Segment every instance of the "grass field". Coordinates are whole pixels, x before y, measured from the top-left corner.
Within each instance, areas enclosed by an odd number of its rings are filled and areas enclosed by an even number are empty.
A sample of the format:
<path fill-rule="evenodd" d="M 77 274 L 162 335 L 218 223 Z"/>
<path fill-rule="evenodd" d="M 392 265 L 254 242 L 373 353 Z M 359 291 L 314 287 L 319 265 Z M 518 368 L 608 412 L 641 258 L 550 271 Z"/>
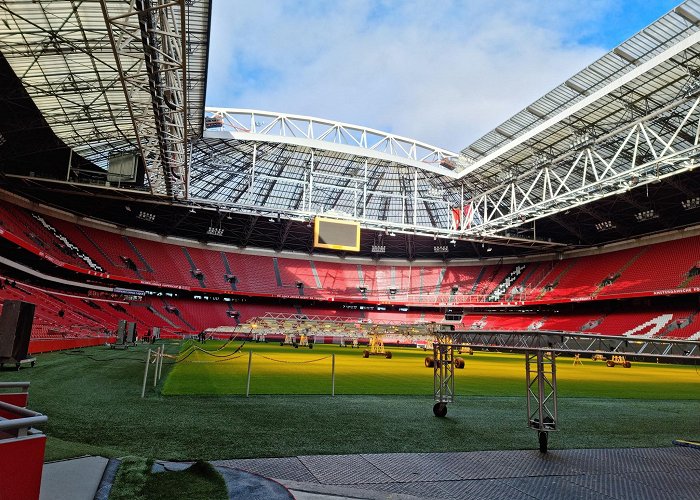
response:
<path fill-rule="evenodd" d="M 184 360 L 176 364 L 165 381 L 162 391 L 163 395 L 245 395 L 249 350 L 252 354 L 250 394 L 331 394 L 331 355 L 335 354 L 335 395 L 360 394 L 393 395 L 431 395 L 433 388 L 433 370 L 424 367 L 424 357 L 433 353 L 413 348 L 391 348 L 392 359 L 376 356 L 362 358 L 362 350 L 317 344 L 312 350 L 276 344 L 246 343 L 240 352 L 236 352 L 241 346 L 240 342 L 227 343 L 210 341 L 192 351 L 191 343 L 184 345 L 179 358 Z M 583 361 L 584 366 L 574 366 L 571 358 L 558 358 L 557 377 L 560 397 L 636 398 L 647 399 L 700 399 L 700 371 L 694 366 L 669 365 L 652 363 L 635 363 L 631 369 L 607 367 L 604 362 Z M 525 363 L 523 354 L 478 352 L 473 356 L 462 356 L 466 362 L 464 370 L 456 370 L 456 394 L 464 396 L 524 396 Z"/>
<path fill-rule="evenodd" d="M 253 343 L 244 345 L 244 356 L 230 362 L 165 364 L 163 381 L 154 389 L 150 380 L 145 400 L 140 398 L 146 346 L 115 352 L 101 347 L 39 355 L 35 368 L 0 372 L 0 380 L 31 380 L 30 408 L 48 415 L 49 421 L 42 429 L 48 434 L 47 460 L 90 454 L 118 457 L 129 455 L 170 460 L 184 460 L 382 452 L 425 452 L 536 448 L 536 434 L 526 427 L 523 356 L 480 353 L 465 357 L 468 367 L 457 374 L 458 401 L 450 405 L 447 419 L 432 416 L 432 371 L 423 367 L 424 351 L 393 349 L 394 359 L 362 358 L 358 350 L 319 346 L 309 350 Z M 559 430 L 550 437 L 550 448 L 670 446 L 672 438 L 700 438 L 700 376 L 695 367 L 635 363 L 631 369 L 612 368 L 584 359 L 584 367 L 573 367 L 570 360 L 560 358 L 558 363 L 559 387 Z M 302 361 L 321 358 L 336 352 L 336 397 L 330 397 L 330 359 L 308 363 L 282 363 L 278 360 Z M 248 348 L 254 351 L 250 398 L 244 398 Z M 177 356 L 182 344 L 168 343 L 165 352 Z M 205 361 L 212 357 L 201 353 L 189 361 Z M 209 341 L 204 347 L 212 350 L 220 346 Z M 187 394 L 195 389 L 211 395 Z"/>

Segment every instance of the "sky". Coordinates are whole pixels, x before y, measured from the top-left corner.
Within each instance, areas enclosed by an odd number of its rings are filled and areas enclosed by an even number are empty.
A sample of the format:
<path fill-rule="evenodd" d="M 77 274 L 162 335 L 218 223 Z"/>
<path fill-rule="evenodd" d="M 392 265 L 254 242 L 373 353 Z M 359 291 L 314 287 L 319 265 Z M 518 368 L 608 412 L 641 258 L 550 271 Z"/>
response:
<path fill-rule="evenodd" d="M 207 96 L 207 106 L 266 110 L 318 117 L 378 129 L 458 152 L 679 4 L 679 0 L 247 0 L 213 0 Z"/>

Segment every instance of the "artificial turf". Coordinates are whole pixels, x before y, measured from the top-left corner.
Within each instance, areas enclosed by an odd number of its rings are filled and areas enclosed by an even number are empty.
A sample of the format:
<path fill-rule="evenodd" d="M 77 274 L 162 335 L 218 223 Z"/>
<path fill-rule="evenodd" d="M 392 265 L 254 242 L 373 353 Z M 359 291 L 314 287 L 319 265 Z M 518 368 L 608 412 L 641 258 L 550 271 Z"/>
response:
<path fill-rule="evenodd" d="M 197 462 L 187 469 L 180 471 L 151 472 L 152 460 L 141 457 L 130 457 L 123 457 L 109 496 L 110 500 L 132 500 L 137 498 L 144 500 L 168 500 L 174 498 L 186 498 L 192 500 L 222 500 L 228 498 L 225 482 L 218 472 L 207 462 Z"/>
<path fill-rule="evenodd" d="M 414 348 L 388 348 L 392 353 L 391 360 L 381 356 L 362 357 L 362 349 L 341 348 L 329 345 L 316 345 L 314 349 L 282 347 L 278 344 L 209 341 L 203 345 L 187 343 L 183 345 L 177 363 L 169 373 L 162 390 L 163 395 L 245 395 L 249 355 L 252 351 L 250 394 L 331 394 L 332 355 L 335 355 L 335 394 L 431 395 L 433 388 L 433 369 L 425 368 L 424 359 L 433 352 Z M 558 358 L 557 377 L 560 397 L 638 398 L 645 399 L 700 399 L 700 374 L 695 366 L 648 363 L 635 363 L 629 370 L 619 366 L 610 369 L 605 363 L 584 359 L 582 365 L 573 365 L 573 358 Z M 477 352 L 474 356 L 462 355 L 466 362 L 464 370 L 455 370 L 457 395 L 484 396 L 518 396 L 524 394 L 525 363 L 523 355 L 491 352 Z"/>
<path fill-rule="evenodd" d="M 457 401 L 450 405 L 446 419 L 432 416 L 432 371 L 423 366 L 424 351 L 392 349 L 394 358 L 362 358 L 358 350 L 317 345 L 312 351 L 251 342 L 242 347 L 244 356 L 232 362 L 243 365 L 221 383 L 217 372 L 229 362 L 165 364 L 163 380 L 153 389 L 150 376 L 145 399 L 140 399 L 146 345 L 119 352 L 100 347 L 39 355 L 35 368 L 0 372 L 0 380 L 31 380 L 29 408 L 49 415 L 48 423 L 42 427 L 48 436 L 46 460 L 89 454 L 117 457 L 131 455 L 170 460 L 185 460 L 381 452 L 425 452 L 536 448 L 536 436 L 526 425 L 524 369 L 523 356 L 491 353 L 464 356 L 468 367 L 457 372 Z M 634 363 L 632 369 L 612 368 L 585 359 L 583 367 L 573 367 L 570 359 L 560 358 L 557 364 L 559 384 L 559 430 L 550 437 L 550 448 L 669 446 L 675 438 L 698 438 L 700 420 L 700 376 L 695 367 Z M 270 358 L 313 359 L 336 353 L 336 397 L 330 397 L 330 360 L 296 364 L 267 360 L 254 353 L 250 399 L 243 396 L 248 349 Z M 175 388 L 182 392 L 200 386 L 211 395 L 165 395 Z M 305 365 L 318 366 L 319 373 L 304 377 L 298 368 Z M 165 352 L 177 356 L 182 344 L 168 343 Z M 264 362 L 287 372 L 281 375 L 264 371 Z M 214 395 L 218 383 L 233 394 Z M 202 347 L 213 350 L 219 345 L 209 342 Z M 317 393 L 298 396 L 302 389 Z M 353 380 L 352 365 L 356 365 L 357 377 Z"/>

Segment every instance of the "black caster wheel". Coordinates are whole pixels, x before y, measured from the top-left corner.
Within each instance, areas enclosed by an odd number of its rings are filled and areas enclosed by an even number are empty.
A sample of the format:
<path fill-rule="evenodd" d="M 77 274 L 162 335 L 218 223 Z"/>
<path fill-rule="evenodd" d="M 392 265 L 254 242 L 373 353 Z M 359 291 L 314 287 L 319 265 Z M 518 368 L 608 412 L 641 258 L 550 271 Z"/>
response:
<path fill-rule="evenodd" d="M 309 344 L 309 349 L 313 349 L 313 344 Z"/>
<path fill-rule="evenodd" d="M 426 368 L 432 368 L 434 365 L 434 358 L 430 356 L 426 356 L 424 362 Z"/>
<path fill-rule="evenodd" d="M 542 453 L 547 453 L 548 443 L 548 434 L 549 433 L 540 431 L 538 434 L 539 444 L 539 451 Z"/>
<path fill-rule="evenodd" d="M 455 368 L 460 369 L 464 369 L 465 367 L 465 362 L 463 358 L 459 357 L 456 357 L 454 363 L 455 361 Z"/>
<path fill-rule="evenodd" d="M 447 414 L 447 404 L 443 402 L 437 402 L 433 407 L 433 412 L 435 416 L 442 418 L 446 416 Z"/>
<path fill-rule="evenodd" d="M 363 358 L 369 358 L 369 354 L 370 354 L 368 350 L 364 350 L 363 353 Z"/>
<path fill-rule="evenodd" d="M 280 346 L 284 346 L 284 342 L 280 342 Z"/>
<path fill-rule="evenodd" d="M 392 353 L 389 351 L 388 350 L 385 354 L 386 359 L 391 359 L 392 357 Z"/>

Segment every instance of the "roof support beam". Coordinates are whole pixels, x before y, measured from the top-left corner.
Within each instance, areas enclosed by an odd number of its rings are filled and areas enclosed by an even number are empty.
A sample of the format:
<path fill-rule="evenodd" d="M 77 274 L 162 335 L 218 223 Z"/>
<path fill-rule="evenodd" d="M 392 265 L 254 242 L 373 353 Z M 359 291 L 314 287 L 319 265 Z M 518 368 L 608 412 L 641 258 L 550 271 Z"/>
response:
<path fill-rule="evenodd" d="M 455 176 L 460 179 L 472 172 L 479 169 L 488 163 L 497 159 L 518 146 L 525 143 L 552 126 L 565 120 L 586 107 L 607 96 L 628 83 L 685 50 L 700 42 L 700 32 L 696 32 L 630 71 L 615 81 L 582 99 L 546 121 L 530 130 L 504 146 L 493 151 L 468 166 Z"/>
<path fill-rule="evenodd" d="M 188 160 L 189 156 L 187 102 L 187 68 L 185 44 L 185 0 L 136 0 L 125 5 L 126 11 L 114 12 L 114 4 L 101 0 L 102 10 L 134 129 L 141 156 L 145 165 L 151 193 L 178 199 L 188 199 Z"/>
<path fill-rule="evenodd" d="M 505 184 L 481 193 L 470 200 L 475 216 L 473 225 L 465 231 L 468 236 L 494 235 L 521 224 L 605 197 L 626 192 L 631 189 L 695 168 L 700 163 L 700 97 L 691 96 L 683 98 L 642 118 L 615 130 L 559 157 L 550 159 L 539 165 L 532 165 L 529 170 Z M 667 118 L 673 114 L 673 121 Z"/>

